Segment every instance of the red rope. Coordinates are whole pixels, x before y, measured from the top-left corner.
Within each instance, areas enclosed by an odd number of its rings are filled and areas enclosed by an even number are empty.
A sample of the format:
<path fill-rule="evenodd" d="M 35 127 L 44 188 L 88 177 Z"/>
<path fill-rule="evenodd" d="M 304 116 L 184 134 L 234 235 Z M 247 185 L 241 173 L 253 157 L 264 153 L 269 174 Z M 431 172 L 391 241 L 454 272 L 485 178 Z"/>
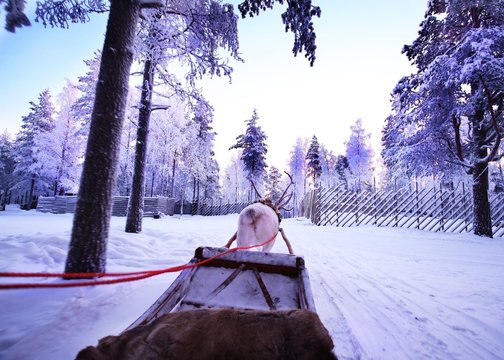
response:
<path fill-rule="evenodd" d="M 263 246 L 273 241 L 277 237 L 277 232 L 272 238 L 260 244 L 233 248 L 196 263 L 190 263 L 162 269 L 119 273 L 71 273 L 67 274 L 63 273 L 40 273 L 18 272 L 0 272 L 0 277 L 50 277 L 77 278 L 112 277 L 119 277 L 118 279 L 98 280 L 94 280 L 75 282 L 68 282 L 52 284 L 42 283 L 8 284 L 0 284 L 0 290 L 11 289 L 42 288 L 61 288 L 113 284 L 140 280 L 165 273 L 176 272 L 195 267 L 205 264 L 226 254 L 239 250 L 246 250 Z"/>

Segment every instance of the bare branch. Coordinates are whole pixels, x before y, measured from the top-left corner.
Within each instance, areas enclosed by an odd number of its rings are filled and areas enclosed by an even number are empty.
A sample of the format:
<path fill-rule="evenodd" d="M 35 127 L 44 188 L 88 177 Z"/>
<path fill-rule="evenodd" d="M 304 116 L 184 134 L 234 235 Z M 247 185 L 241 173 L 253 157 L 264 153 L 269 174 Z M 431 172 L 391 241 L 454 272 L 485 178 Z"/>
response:
<path fill-rule="evenodd" d="M 284 171 L 287 176 L 289 177 L 290 181 L 290 182 L 284 191 L 275 205 L 276 208 L 280 208 L 283 200 L 288 190 L 294 183 L 292 177 L 288 172 Z M 288 199 L 289 200 L 282 203 L 284 204 L 288 203 L 288 202 L 292 196 L 292 192 Z"/>
<path fill-rule="evenodd" d="M 262 197 L 258 191 L 252 179 L 249 176 L 249 180 L 259 200 L 262 200 Z"/>

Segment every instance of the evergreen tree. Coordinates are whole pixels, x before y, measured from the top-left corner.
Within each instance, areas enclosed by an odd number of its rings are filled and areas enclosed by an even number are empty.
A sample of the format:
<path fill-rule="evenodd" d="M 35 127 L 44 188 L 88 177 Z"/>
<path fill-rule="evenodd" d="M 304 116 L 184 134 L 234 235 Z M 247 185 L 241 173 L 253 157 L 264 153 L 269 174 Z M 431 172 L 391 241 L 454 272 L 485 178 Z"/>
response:
<path fill-rule="evenodd" d="M 96 84 L 98 80 L 99 71 L 101 59 L 101 51 L 96 50 L 92 59 L 84 60 L 84 62 L 88 68 L 88 70 L 85 75 L 79 77 L 77 87 L 81 93 L 81 95 L 75 102 L 72 107 L 72 114 L 75 119 L 82 122 L 80 135 L 87 139 L 89 133 L 89 129 L 96 91 Z"/>
<path fill-rule="evenodd" d="M 46 133 L 51 132 L 54 128 L 54 121 L 53 117 L 55 112 L 50 92 L 46 89 L 40 93 L 37 103 L 30 102 L 30 113 L 26 116 L 22 118 L 22 124 L 21 129 L 17 135 L 15 147 L 16 149 L 16 167 L 15 171 L 18 181 L 16 185 L 16 190 L 22 194 L 26 194 L 26 203 L 29 209 L 38 191 L 39 192 L 47 193 L 49 185 L 46 180 L 41 176 L 44 164 L 39 162 L 36 156 L 38 150 L 36 138 Z"/>
<path fill-rule="evenodd" d="M 313 135 L 308 151 L 306 155 L 307 169 L 307 176 L 311 177 L 315 189 L 318 185 L 318 180 L 322 174 L 322 168 L 320 162 L 320 157 L 319 144 L 316 136 Z"/>
<path fill-rule="evenodd" d="M 393 99 L 393 110 L 383 134 L 383 152 L 386 164 L 406 162 L 410 165 L 410 171 L 416 175 L 452 175 L 455 165 L 462 166 L 473 178 L 473 192 L 474 234 L 492 237 L 492 228 L 488 196 L 489 180 L 488 171 L 489 163 L 502 157 L 500 146 L 503 136 L 504 78 L 504 7 L 501 0 L 438 0 L 429 2 L 424 21 L 420 25 L 419 37 L 410 45 L 404 47 L 403 51 L 416 66 L 419 72 L 401 79 L 394 90 Z"/>
<path fill-rule="evenodd" d="M 47 187 L 52 189 L 52 195 L 64 194 L 66 191 L 77 192 L 78 181 L 81 169 L 80 162 L 84 151 L 80 133 L 81 125 L 73 116 L 71 109 L 78 96 L 79 92 L 75 85 L 67 80 L 67 83 L 58 97 L 59 110 L 55 118 L 53 131 L 41 133 L 35 140 L 35 145 L 36 151 L 35 156 L 40 167 L 38 171 L 39 175 L 46 181 Z"/>
<path fill-rule="evenodd" d="M 186 105 L 181 98 L 174 96 L 168 102 L 169 107 L 164 111 L 157 111 L 152 114 L 152 125 L 150 130 L 151 144 L 147 156 L 147 173 L 151 175 L 150 182 L 152 186 L 154 175 L 157 179 L 158 187 L 157 194 L 161 194 L 172 197 L 178 197 L 180 190 L 182 172 L 187 170 L 185 161 L 185 157 L 192 157 L 187 161 L 192 164 L 193 159 L 190 147 L 195 143 L 198 131 L 196 124 L 188 116 L 186 112 Z"/>
<path fill-rule="evenodd" d="M 267 137 L 260 127 L 257 124 L 258 117 L 257 112 L 254 108 L 253 114 L 251 119 L 244 122 L 248 125 L 247 126 L 245 134 L 239 135 L 236 139 L 238 142 L 229 149 L 242 149 L 242 154 L 241 159 L 244 164 L 244 168 L 247 173 L 248 178 L 257 183 L 261 183 L 267 166 L 265 158 L 267 151 L 266 141 Z"/>
<path fill-rule="evenodd" d="M 320 161 L 321 169 L 320 184 L 325 187 L 330 187 L 334 186 L 337 182 L 337 176 L 335 171 L 336 163 L 337 158 L 336 157 L 331 150 L 327 149 L 322 143 L 319 147 Z"/>
<path fill-rule="evenodd" d="M 306 189 L 306 174 L 307 170 L 306 167 L 307 139 L 302 139 L 298 137 L 295 144 L 292 149 L 289 161 L 289 173 L 291 174 L 293 181 L 293 196 L 292 200 L 294 205 L 294 211 L 296 212 L 298 207 L 298 203 L 302 200 Z"/>
<path fill-rule="evenodd" d="M 357 119 L 355 123 L 351 127 L 351 133 L 350 138 L 346 143 L 346 156 L 351 174 L 354 184 L 353 189 L 356 191 L 361 191 L 364 185 L 370 186 L 372 178 L 372 174 L 373 170 L 372 165 L 372 160 L 374 153 L 372 148 L 369 142 L 370 134 L 367 134 L 362 126 L 362 122 L 361 119 Z"/>
<path fill-rule="evenodd" d="M 119 161 L 119 171 L 115 193 L 121 196 L 129 196 L 131 188 L 131 181 L 133 173 L 133 162 L 135 143 L 136 139 L 135 137 L 137 126 L 137 121 L 138 111 L 134 105 L 134 104 L 138 104 L 138 91 L 134 88 L 130 88 L 128 96 L 128 103 L 125 118 L 125 126 L 124 124 L 121 140 L 121 147 Z"/>
<path fill-rule="evenodd" d="M 195 184 L 194 189 L 193 200 L 198 204 L 200 201 L 200 192 L 206 198 L 211 194 L 216 194 L 218 187 L 218 165 L 214 158 L 214 148 L 215 133 L 212 128 L 211 124 L 213 121 L 213 109 L 203 97 L 199 97 L 194 108 L 194 121 L 197 131 L 196 143 L 191 147 L 193 151 L 196 165 L 193 170 L 193 175 Z"/>
<path fill-rule="evenodd" d="M 0 135 L 0 210 L 5 210 L 5 204 L 9 202 L 10 192 L 16 181 L 14 173 L 16 165 L 15 155 L 14 150 L 14 144 L 9 133 L 6 129 L 3 134 Z"/>
<path fill-rule="evenodd" d="M 348 190 L 348 186 L 349 166 L 348 159 L 343 155 L 338 155 L 336 162 L 335 169 L 336 171 L 339 184 L 342 184 L 345 190 Z"/>
<path fill-rule="evenodd" d="M 266 193 L 270 200 L 274 203 L 279 200 L 279 199 L 282 194 L 282 190 L 281 192 L 280 186 L 282 175 L 279 170 L 279 169 L 274 166 L 271 166 L 268 173 L 266 181 Z"/>
<path fill-rule="evenodd" d="M 225 170 L 223 181 L 223 197 L 225 201 L 237 203 L 244 201 L 248 201 L 249 183 L 246 178 L 246 173 L 244 169 L 244 165 L 241 159 L 242 155 L 242 151 L 238 149 L 237 153 L 232 156 L 230 163 Z"/>

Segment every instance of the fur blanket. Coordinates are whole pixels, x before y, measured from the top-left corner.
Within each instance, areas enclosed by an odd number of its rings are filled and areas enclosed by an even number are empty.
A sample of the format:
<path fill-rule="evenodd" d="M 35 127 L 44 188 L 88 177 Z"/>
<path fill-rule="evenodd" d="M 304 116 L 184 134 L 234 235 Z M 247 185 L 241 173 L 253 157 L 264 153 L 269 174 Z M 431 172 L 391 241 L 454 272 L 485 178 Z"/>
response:
<path fill-rule="evenodd" d="M 131 329 L 118 336 L 109 336 L 101 339 L 96 347 L 89 346 L 78 353 L 77 360 L 90 360 L 119 359 L 123 360 L 138 359 L 146 360 L 163 359 L 232 359 L 249 360 L 280 359 L 315 359 L 320 360 L 337 358 L 332 352 L 333 344 L 331 338 L 316 313 L 305 310 L 275 311 L 264 311 L 221 309 L 199 309 L 201 310 L 184 311 L 167 314 L 146 325 Z"/>

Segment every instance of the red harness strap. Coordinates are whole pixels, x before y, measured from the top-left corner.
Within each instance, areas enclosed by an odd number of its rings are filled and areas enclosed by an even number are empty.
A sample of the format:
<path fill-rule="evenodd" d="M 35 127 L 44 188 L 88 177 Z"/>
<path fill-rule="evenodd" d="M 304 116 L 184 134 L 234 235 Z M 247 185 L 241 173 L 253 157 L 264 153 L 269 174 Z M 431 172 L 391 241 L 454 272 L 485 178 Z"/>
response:
<path fill-rule="evenodd" d="M 273 241 L 277 237 L 278 231 L 272 238 L 260 244 L 236 247 L 225 251 L 214 256 L 196 263 L 176 266 L 163 269 L 133 272 L 115 273 L 71 273 L 67 274 L 63 273 L 34 273 L 12 272 L 0 272 L 0 277 L 56 277 L 69 279 L 70 278 L 85 278 L 108 277 L 117 277 L 116 279 L 100 280 L 92 280 L 75 282 L 53 283 L 50 284 L 46 283 L 5 284 L 0 284 L 0 290 L 13 289 L 42 288 L 57 288 L 76 287 L 100 285 L 114 284 L 119 283 L 139 280 L 166 273 L 172 272 L 176 272 L 195 267 L 205 264 L 226 254 L 239 250 L 248 250 L 254 248 L 263 246 Z"/>

